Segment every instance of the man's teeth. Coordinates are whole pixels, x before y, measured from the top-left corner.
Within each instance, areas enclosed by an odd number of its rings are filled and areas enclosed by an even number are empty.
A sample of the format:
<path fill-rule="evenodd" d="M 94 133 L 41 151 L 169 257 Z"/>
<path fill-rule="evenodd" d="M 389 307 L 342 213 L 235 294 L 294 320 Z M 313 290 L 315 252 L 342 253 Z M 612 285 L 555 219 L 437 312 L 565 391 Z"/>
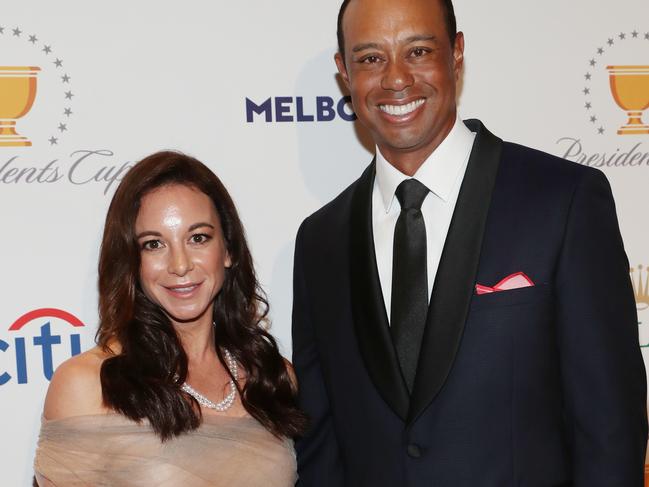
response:
<path fill-rule="evenodd" d="M 425 102 L 425 99 L 420 99 L 404 105 L 379 105 L 380 110 L 390 115 L 402 116 L 411 113 Z"/>

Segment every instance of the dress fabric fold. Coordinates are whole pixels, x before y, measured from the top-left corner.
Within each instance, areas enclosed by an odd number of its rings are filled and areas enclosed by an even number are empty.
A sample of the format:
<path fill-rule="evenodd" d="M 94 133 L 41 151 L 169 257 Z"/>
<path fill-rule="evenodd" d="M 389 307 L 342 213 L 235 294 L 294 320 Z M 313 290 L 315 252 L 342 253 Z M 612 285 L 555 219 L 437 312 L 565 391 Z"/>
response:
<path fill-rule="evenodd" d="M 295 458 L 292 440 L 276 438 L 253 418 L 204 415 L 202 425 L 196 430 L 162 442 L 147 423 L 138 424 L 118 414 L 105 414 L 73 417 L 57 420 L 43 420 L 34 465 L 34 470 L 57 486 L 109 486 L 132 487 L 148 486 L 181 487 L 233 487 L 292 487 L 297 479 Z"/>

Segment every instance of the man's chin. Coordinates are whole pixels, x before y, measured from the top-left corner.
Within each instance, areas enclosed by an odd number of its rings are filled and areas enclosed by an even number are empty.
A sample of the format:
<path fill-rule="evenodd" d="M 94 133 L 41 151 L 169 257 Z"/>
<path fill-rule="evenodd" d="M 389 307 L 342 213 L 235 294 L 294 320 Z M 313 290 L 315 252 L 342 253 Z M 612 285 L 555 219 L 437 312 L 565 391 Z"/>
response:
<path fill-rule="evenodd" d="M 379 144 L 379 147 L 384 148 L 385 152 L 400 153 L 411 153 L 420 150 L 425 146 L 425 142 L 422 137 L 413 136 L 411 137 L 407 137 L 391 138 Z"/>

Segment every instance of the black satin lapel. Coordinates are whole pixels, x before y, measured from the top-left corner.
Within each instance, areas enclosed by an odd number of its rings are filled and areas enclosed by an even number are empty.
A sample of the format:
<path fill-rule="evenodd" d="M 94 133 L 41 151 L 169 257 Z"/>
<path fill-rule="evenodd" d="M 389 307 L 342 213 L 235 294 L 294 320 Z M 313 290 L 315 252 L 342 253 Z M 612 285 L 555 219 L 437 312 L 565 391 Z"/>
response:
<path fill-rule="evenodd" d="M 378 274 L 373 240 L 371 203 L 375 172 L 375 162 L 364 171 L 352 199 L 351 223 L 350 276 L 354 324 L 360 351 L 371 379 L 387 404 L 405 421 L 409 405 L 409 395 L 401 373 L 392 341 Z"/>
<path fill-rule="evenodd" d="M 432 293 L 416 377 L 408 415 L 408 424 L 415 421 L 440 391 L 450 371 L 461 340 L 471 298 L 473 293 L 486 221 L 499 165 L 503 141 L 491 134 L 478 120 L 470 120 L 464 123 L 477 134 L 456 205 L 442 254 Z"/>

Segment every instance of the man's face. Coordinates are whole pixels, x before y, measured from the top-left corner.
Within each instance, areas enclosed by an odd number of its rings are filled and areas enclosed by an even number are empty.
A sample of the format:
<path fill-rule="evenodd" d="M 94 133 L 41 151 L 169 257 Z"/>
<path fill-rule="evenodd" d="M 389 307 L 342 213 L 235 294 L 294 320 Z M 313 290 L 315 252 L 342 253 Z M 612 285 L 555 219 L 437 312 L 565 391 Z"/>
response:
<path fill-rule="evenodd" d="M 438 0 L 353 0 L 348 6 L 343 19 L 343 31 L 345 39 L 345 58 L 337 53 L 336 62 L 340 73 L 350 90 L 355 111 L 360 120 L 369 130 L 383 155 L 392 163 L 408 155 L 420 164 L 441 143 L 453 126 L 456 116 L 456 84 L 463 62 L 463 38 L 460 32 L 452 46 L 446 28 L 443 8 Z"/>

